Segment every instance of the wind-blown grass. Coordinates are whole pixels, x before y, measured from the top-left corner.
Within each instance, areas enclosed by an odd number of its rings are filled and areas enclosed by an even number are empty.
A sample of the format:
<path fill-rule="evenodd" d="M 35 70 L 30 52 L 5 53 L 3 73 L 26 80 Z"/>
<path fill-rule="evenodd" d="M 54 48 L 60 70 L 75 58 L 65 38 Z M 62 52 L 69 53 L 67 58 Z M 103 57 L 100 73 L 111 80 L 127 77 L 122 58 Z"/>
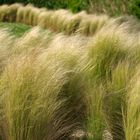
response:
<path fill-rule="evenodd" d="M 1 11 L 0 17 L 1 21 L 6 21 L 13 22 L 22 23 L 34 26 L 37 25 L 38 25 L 43 28 L 52 30 L 53 31 L 58 32 L 62 32 L 62 31 L 67 34 L 72 34 L 78 32 L 83 34 L 84 35 L 92 35 L 96 33 L 96 31 L 100 30 L 103 26 L 108 20 L 108 17 L 106 16 L 101 16 L 97 15 L 91 16 L 93 15 L 89 15 L 85 12 L 81 12 L 76 14 L 74 14 L 67 10 L 56 10 L 54 11 L 48 10 L 44 8 L 37 8 L 30 4 L 24 6 L 20 4 L 15 4 L 11 5 L 4 5 L 0 7 L 0 11 Z"/>
<path fill-rule="evenodd" d="M 127 103 L 127 109 L 124 115 L 124 120 L 125 118 L 124 122 L 125 132 L 125 139 L 128 140 L 136 139 L 137 140 L 140 138 L 140 124 L 139 126 L 140 122 L 140 106 L 139 102 L 140 98 L 139 89 L 139 74 L 134 75 L 136 76 L 135 81 L 132 80 L 131 82 L 133 82 L 129 92 L 127 98 L 126 105 Z"/>
<path fill-rule="evenodd" d="M 0 133 L 1 139 L 9 140 L 68 140 L 77 139 L 98 140 L 103 139 L 106 132 L 112 140 L 139 140 L 140 124 L 139 126 L 140 111 L 138 102 L 139 98 L 139 88 L 140 32 L 140 28 L 139 23 L 132 18 L 126 17 L 122 17 L 114 19 L 104 15 L 100 16 L 87 15 L 85 12 L 74 14 L 66 10 L 50 11 L 46 9 L 38 9 L 30 5 L 25 6 L 19 5 L 18 6 L 15 22 L 28 24 L 33 26 L 38 25 L 51 30 L 45 30 L 39 27 L 35 27 L 17 38 L 10 34 L 8 29 L 0 30 L 0 119 Z M 5 13 L 0 15 L 3 21 L 5 18 Z M 10 6 L 3 6 L 2 10 Z M 9 21 L 14 21 L 10 19 Z"/>

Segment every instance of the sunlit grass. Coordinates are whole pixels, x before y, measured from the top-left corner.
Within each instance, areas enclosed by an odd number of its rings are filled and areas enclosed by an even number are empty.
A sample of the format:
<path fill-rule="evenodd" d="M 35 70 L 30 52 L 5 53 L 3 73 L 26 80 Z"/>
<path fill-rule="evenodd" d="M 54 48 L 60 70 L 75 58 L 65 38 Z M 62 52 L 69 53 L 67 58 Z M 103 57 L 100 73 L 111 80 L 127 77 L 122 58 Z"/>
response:
<path fill-rule="evenodd" d="M 0 135 L 2 140 L 69 140 L 73 139 L 102 140 L 105 134 L 113 140 L 139 140 L 140 124 L 139 126 L 140 111 L 138 102 L 139 98 L 139 78 L 140 56 L 140 26 L 135 19 L 126 17 L 115 18 L 110 18 L 104 15 L 89 15 L 84 12 L 74 14 L 67 10 L 49 11 L 46 9 L 40 9 L 36 8 L 31 5 L 24 6 L 18 5 L 17 15 L 14 23 L 0 22 L 0 100 Z M 3 14 L 0 14 L 1 20 L 5 19 L 11 22 L 11 15 L 3 10 L 9 8 L 7 5 L 2 8 Z M 40 26 L 31 28 L 35 25 Z"/>

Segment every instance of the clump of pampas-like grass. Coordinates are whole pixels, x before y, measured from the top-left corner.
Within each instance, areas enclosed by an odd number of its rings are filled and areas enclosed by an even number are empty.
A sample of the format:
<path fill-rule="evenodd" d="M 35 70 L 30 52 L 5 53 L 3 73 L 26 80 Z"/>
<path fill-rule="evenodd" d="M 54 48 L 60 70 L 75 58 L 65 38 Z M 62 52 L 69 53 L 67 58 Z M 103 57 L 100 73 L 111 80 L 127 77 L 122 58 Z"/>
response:
<path fill-rule="evenodd" d="M 15 49 L 19 47 L 24 53 L 13 53 L 7 63 L 8 63 L 3 72 L 0 79 L 1 87 L 0 85 L 1 107 L 1 111 L 2 117 L 0 127 L 5 132 L 1 134 L 2 138 L 9 139 L 34 139 L 38 140 L 43 139 L 49 140 L 68 139 L 72 134 L 72 133 L 78 129 L 82 129 L 82 124 L 85 118 L 86 110 L 85 96 L 86 88 L 86 82 L 82 76 L 82 74 L 76 67 L 79 62 L 79 58 L 84 51 L 81 51 L 83 47 L 79 47 L 83 44 L 83 40 L 81 41 L 80 37 L 66 37 L 62 35 L 56 36 L 48 45 L 48 47 L 45 47 L 46 43 L 42 44 L 45 38 L 41 38 L 41 31 L 35 29 L 27 34 L 23 39 L 20 38 L 14 42 Z M 74 42 L 76 42 L 77 48 L 75 52 Z M 69 46 L 63 45 L 73 41 Z M 61 42 L 60 45 L 57 43 L 57 47 L 55 42 Z M 28 49 L 32 47 L 36 47 L 33 49 Z M 34 41 L 38 38 L 38 39 L 35 43 Z M 27 51 L 23 51 L 24 48 Z M 70 90 L 73 88 L 73 91 Z M 87 41 L 85 38 L 85 42 Z"/>
<path fill-rule="evenodd" d="M 47 10 L 46 8 L 39 8 L 41 9 L 34 7 L 32 7 L 29 15 L 30 17 L 29 18 L 30 20 L 29 21 L 30 25 L 35 26 L 37 26 L 38 22 L 39 14 L 40 16 L 41 12 L 43 12 Z"/>
<path fill-rule="evenodd" d="M 8 18 L 7 13 L 9 9 L 8 5 L 4 5 L 0 6 L 0 21 L 6 21 L 4 22 L 8 21 Z"/>
<path fill-rule="evenodd" d="M 5 88 L 5 92 L 1 93 L 1 96 L 5 96 L 5 98 L 3 102 L 3 105 L 5 105 L 5 109 L 3 111 L 5 123 L 7 124 L 7 130 L 4 130 L 8 133 L 7 134 L 10 139 L 52 139 L 56 139 L 60 137 L 61 135 L 61 132 L 59 136 L 54 134 L 52 131 L 57 124 L 57 120 L 55 119 L 56 123 L 54 127 L 52 122 L 54 118 L 56 112 L 60 107 L 64 101 L 57 99 L 57 94 L 61 88 L 60 88 L 55 75 L 59 76 L 58 71 L 54 76 L 53 72 L 51 77 L 51 73 L 48 70 L 49 74 L 47 74 L 47 71 L 43 69 L 36 69 L 36 66 L 34 65 L 35 61 L 35 55 L 32 59 L 30 54 L 30 56 L 22 57 L 18 57 L 12 60 L 12 61 L 7 68 L 1 79 L 1 83 L 5 85 L 7 84 L 8 85 L 2 88 Z M 52 77 L 56 81 L 52 81 L 55 88 L 51 88 L 52 84 L 51 82 L 49 85 L 50 80 L 46 77 L 47 75 L 51 78 Z M 63 85 L 61 81 L 61 86 Z M 37 89 L 34 88 L 35 85 Z M 39 75 L 39 79 L 37 78 Z M 48 80 L 48 84 L 46 83 Z M 48 86 L 45 85 L 47 84 Z M 59 120 L 58 123 L 59 125 Z"/>
<path fill-rule="evenodd" d="M 69 19 L 71 15 L 72 17 L 72 13 L 70 11 L 62 10 L 61 11 L 59 10 L 58 14 L 56 13 L 57 16 L 56 27 L 59 33 L 60 32 L 64 32 L 62 31 L 66 32 L 65 31 L 64 29 L 66 28 L 65 20 L 66 21 L 68 17 Z M 60 16 L 59 14 L 60 12 Z M 61 17 L 61 18 L 60 19 L 60 17 Z"/>
<path fill-rule="evenodd" d="M 31 10 L 33 7 L 33 5 L 29 4 L 24 7 L 23 19 L 23 23 L 28 25 L 32 24 L 29 22 L 31 21 L 30 18 L 30 14 Z"/>
<path fill-rule="evenodd" d="M 62 30 L 63 25 L 62 27 L 63 23 L 64 19 L 65 20 L 67 16 L 70 17 L 71 13 L 67 10 L 62 9 L 54 11 L 54 15 L 53 13 L 50 19 L 51 21 L 50 22 L 50 26 L 53 30 L 57 32 L 61 32 Z"/>
<path fill-rule="evenodd" d="M 129 83 L 130 78 L 132 77 L 135 72 L 135 68 L 137 64 L 134 65 L 134 61 L 136 62 L 137 61 L 134 56 L 134 52 L 137 50 L 135 41 L 138 42 L 138 40 L 133 38 L 137 38 L 135 33 L 130 35 L 124 30 L 129 29 L 129 28 L 121 26 L 116 28 L 116 26 L 115 25 L 111 27 L 107 25 L 106 25 L 99 31 L 97 33 L 89 44 L 89 48 L 87 56 L 84 69 L 85 69 L 88 75 L 88 79 L 91 79 L 91 83 L 93 83 L 92 87 L 96 87 L 95 88 L 92 92 L 96 94 L 97 91 L 98 96 L 97 96 L 99 100 L 90 103 L 90 104 L 95 102 L 96 103 L 92 105 L 99 105 L 98 108 L 98 114 L 97 119 L 91 119 L 90 118 L 89 128 L 90 130 L 93 123 L 93 130 L 95 126 L 103 131 L 103 128 L 107 127 L 111 134 L 114 140 L 122 140 L 125 138 L 125 134 L 123 124 L 123 118 L 122 107 L 124 107 L 124 100 L 126 96 L 127 90 L 127 86 Z M 93 114 L 92 118 L 96 117 Z M 93 97 L 97 97 L 94 94 L 93 95 Z M 104 124 L 104 119 L 106 119 L 106 120 Z M 99 123 L 96 122 L 98 121 L 95 120 L 99 120 Z M 95 125 L 95 121 L 97 124 L 98 125 Z M 102 110 L 100 115 L 100 110 Z M 100 89 L 99 91 L 99 87 L 101 87 Z M 95 98 L 90 98 L 93 99 Z"/>
<path fill-rule="evenodd" d="M 22 4 L 14 3 L 16 4 L 8 5 L 4 5 L 0 6 L 0 21 L 7 22 L 16 22 L 17 15 L 17 11 L 20 7 L 24 7 L 23 6 Z"/>
<path fill-rule="evenodd" d="M 4 29 L 2 30 L 1 28 L 0 33 L 1 33 L 0 40 L 0 76 L 1 74 L 1 73 L 4 69 L 5 65 L 6 67 L 7 61 L 12 54 L 12 50 L 14 46 L 14 37 L 13 37 L 8 33 L 6 29 Z M 6 42 L 2 41 L 4 40 L 8 40 Z"/>
<path fill-rule="evenodd" d="M 6 29 L 4 30 L 1 29 L 0 32 L 1 36 L 0 37 L 0 77 L 1 75 L 5 69 L 5 68 L 7 65 L 9 57 L 11 54 L 11 50 L 14 45 L 12 44 L 14 44 L 13 37 L 8 33 Z M 2 103 L 3 99 L 3 95 L 1 96 L 0 94 L 0 124 L 4 124 L 1 126 L 0 127 L 0 139 L 8 139 L 7 133 L 7 129 L 6 131 L 7 126 L 4 119 L 4 114 L 2 110 L 3 110 L 3 101 Z M 7 40 L 5 43 L 4 40 Z"/>
<path fill-rule="evenodd" d="M 74 33 L 78 30 L 79 26 L 79 25 L 81 21 L 82 15 L 81 17 L 82 13 L 77 14 L 72 16 L 68 19 L 67 20 L 65 23 L 66 25 L 65 24 L 66 27 L 65 29 L 66 31 L 65 30 L 66 34 L 70 34 Z"/>
<path fill-rule="evenodd" d="M 100 15 L 96 16 L 98 15 L 87 15 L 83 17 L 80 23 L 79 27 L 78 32 L 82 33 L 84 35 L 92 35 L 99 31 L 108 21 L 110 19 L 106 16 L 104 15 L 100 16 L 102 15 L 98 16 Z"/>
<path fill-rule="evenodd" d="M 17 14 L 16 22 L 19 23 L 24 23 L 24 19 L 23 21 L 24 15 L 24 7 L 20 7 L 19 9 L 18 7 Z"/>
<path fill-rule="evenodd" d="M 16 22 L 17 10 L 24 5 L 16 3 L 15 4 L 9 5 L 8 14 L 8 22 Z"/>
<path fill-rule="evenodd" d="M 90 24 L 89 31 L 89 35 L 92 35 L 99 31 L 108 21 L 109 19 L 109 17 L 105 15 L 100 16 L 102 15 L 98 16 L 94 15 L 96 16 L 93 16 L 93 17 Z"/>
<path fill-rule="evenodd" d="M 51 24 L 50 26 L 51 18 L 52 14 L 53 16 L 53 12 L 51 11 L 45 11 L 41 12 L 38 18 L 38 25 L 43 28 L 50 29 L 50 28 Z"/>
<path fill-rule="evenodd" d="M 15 55 L 19 55 L 19 54 L 28 52 L 32 50 L 34 50 L 38 48 L 47 48 L 50 41 L 53 39 L 54 35 L 53 33 L 49 31 L 45 31 L 38 27 L 35 27 L 33 28 L 26 33 L 21 37 L 20 38 L 16 38 L 16 43 L 13 45 L 15 45 L 12 51 L 13 51 L 14 55 L 17 54 Z"/>

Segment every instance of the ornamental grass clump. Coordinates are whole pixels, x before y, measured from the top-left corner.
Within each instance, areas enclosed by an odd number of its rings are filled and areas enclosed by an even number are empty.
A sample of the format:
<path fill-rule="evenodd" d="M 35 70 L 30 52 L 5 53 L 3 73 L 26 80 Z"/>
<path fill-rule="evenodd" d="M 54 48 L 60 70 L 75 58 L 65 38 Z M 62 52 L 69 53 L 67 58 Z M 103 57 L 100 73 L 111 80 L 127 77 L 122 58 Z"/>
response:
<path fill-rule="evenodd" d="M 9 5 L 8 14 L 8 22 L 16 22 L 17 12 L 18 9 L 24 5 L 16 3 L 15 4 Z"/>
<path fill-rule="evenodd" d="M 93 39 L 93 41 L 89 42 L 89 47 L 87 55 L 85 58 L 85 63 L 84 68 L 87 74 L 89 79 L 91 80 L 92 85 L 91 87 L 95 87 L 95 92 L 93 88 L 93 97 L 90 99 L 95 99 L 93 98 L 96 97 L 96 91 L 98 96 L 97 103 L 93 100 L 94 102 L 95 107 L 98 107 L 98 111 L 95 114 L 98 113 L 97 119 L 91 119 L 89 126 L 95 126 L 91 129 L 93 130 L 96 125 L 102 132 L 107 128 L 110 133 L 111 133 L 113 140 L 123 140 L 125 137 L 124 127 L 123 120 L 123 115 L 122 108 L 125 104 L 124 100 L 126 96 L 127 92 L 127 86 L 129 85 L 129 81 L 135 72 L 135 67 L 137 66 L 133 64 L 135 58 L 132 58 L 133 55 L 132 50 L 134 52 L 136 48 L 136 44 L 135 41 L 125 42 L 132 36 L 126 33 L 125 32 L 125 27 L 124 29 L 119 27 L 118 30 L 115 31 L 113 26 L 106 31 L 106 30 L 108 26 L 105 26 L 98 32 L 97 33 Z M 98 136 L 97 139 L 101 138 L 101 134 L 99 138 Z M 94 118 L 96 115 L 91 116 Z M 97 123 L 97 120 L 99 120 L 99 123 Z M 99 113 L 100 111 L 101 109 L 101 113 Z M 135 34 L 132 35 L 135 36 Z"/>
<path fill-rule="evenodd" d="M 19 38 L 15 41 L 13 50 L 8 60 L 0 79 L 1 113 L 2 114 L 1 119 L 0 127 L 3 133 L 0 133 L 2 139 L 18 139 L 22 140 L 27 139 L 29 140 L 34 139 L 38 140 L 42 139 L 55 140 L 61 139 L 63 140 L 67 139 L 78 129 L 84 129 L 83 126 L 86 114 L 86 105 L 85 98 L 86 86 L 86 82 L 82 72 L 81 73 L 77 67 L 80 57 L 84 51 L 82 51 L 83 47 L 79 47 L 84 43 L 79 37 L 67 37 L 63 35 L 58 35 L 48 45 L 43 40 L 47 38 L 39 38 L 39 34 L 43 35 L 39 29 L 35 29 L 27 33 L 29 38 L 28 39 L 26 34 L 23 39 Z M 73 46 L 75 40 L 76 42 L 77 49 Z M 63 45 L 68 43 L 69 42 L 69 46 Z M 56 45 L 56 41 L 61 43 Z M 20 53 L 15 50 L 19 49 Z M 71 39 L 74 42 L 70 43 Z M 33 47 L 35 49 L 29 49 Z M 77 39 L 79 40 L 77 43 Z"/>
<path fill-rule="evenodd" d="M 24 19 L 23 21 L 24 15 L 24 7 L 20 7 L 19 9 L 18 7 L 17 14 L 16 22 L 19 23 L 24 23 Z"/>
<path fill-rule="evenodd" d="M 0 21 L 4 21 L 4 22 L 8 21 L 8 18 L 7 13 L 9 9 L 8 5 L 4 5 L 0 6 Z"/>

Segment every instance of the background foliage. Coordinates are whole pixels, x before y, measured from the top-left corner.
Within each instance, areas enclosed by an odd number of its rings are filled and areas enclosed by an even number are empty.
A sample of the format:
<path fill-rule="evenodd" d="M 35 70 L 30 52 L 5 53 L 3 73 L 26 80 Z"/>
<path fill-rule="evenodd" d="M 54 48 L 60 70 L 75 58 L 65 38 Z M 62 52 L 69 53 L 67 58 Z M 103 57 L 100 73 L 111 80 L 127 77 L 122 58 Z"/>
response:
<path fill-rule="evenodd" d="M 130 4 L 129 2 L 129 6 L 130 14 L 131 14 L 139 18 L 140 20 L 140 0 L 131 0 Z"/>
<path fill-rule="evenodd" d="M 38 7 L 44 7 L 44 6 L 48 8 L 49 9 L 58 9 L 60 8 L 69 9 L 74 12 L 78 12 L 82 10 L 85 10 L 91 13 L 104 13 L 112 16 L 116 16 L 124 14 L 127 14 L 137 16 L 135 17 L 140 18 L 140 0 L 0 0 L 0 4 L 8 3 L 9 4 L 17 2 L 24 3 L 24 4 L 31 3 Z"/>

